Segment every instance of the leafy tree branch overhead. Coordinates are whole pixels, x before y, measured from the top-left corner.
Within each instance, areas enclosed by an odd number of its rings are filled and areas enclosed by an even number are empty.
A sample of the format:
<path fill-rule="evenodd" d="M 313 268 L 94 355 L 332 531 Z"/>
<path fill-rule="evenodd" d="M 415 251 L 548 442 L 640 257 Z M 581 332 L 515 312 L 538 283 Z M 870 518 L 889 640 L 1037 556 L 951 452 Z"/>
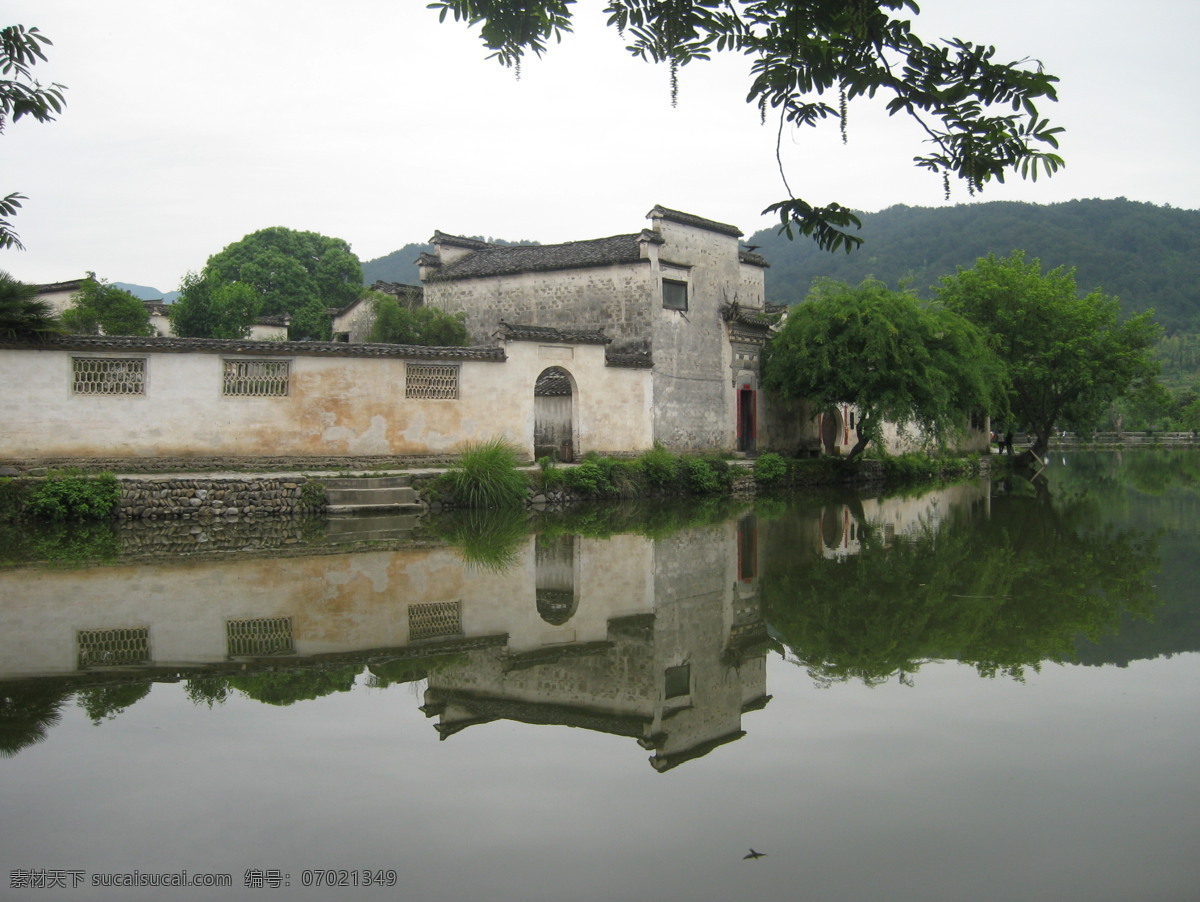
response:
<path fill-rule="evenodd" d="M 928 42 L 916 34 L 907 16 L 920 14 L 914 0 L 608 0 L 607 23 L 629 41 L 627 48 L 636 58 L 669 65 L 674 101 L 679 68 L 717 53 L 743 54 L 753 59 L 747 101 L 778 122 L 776 150 L 786 197 L 763 210 L 778 216 L 784 233 L 811 236 L 823 250 L 852 249 L 863 241 L 847 229 L 861 226 L 857 215 L 834 201 L 818 207 L 792 193 L 778 150 L 786 127 L 814 126 L 828 119 L 838 122 L 845 140 L 849 103 L 859 98 L 884 97 L 889 115 L 908 114 L 925 133 L 929 149 L 913 158 L 916 165 L 938 175 L 948 196 L 952 178 L 963 181 L 972 195 L 1012 172 L 1029 179 L 1054 173 L 1065 164 L 1057 152 L 1060 129 L 1042 117 L 1037 104 L 1057 100 L 1056 79 L 1036 60 L 998 61 L 996 48 L 957 38 Z M 484 44 L 501 64 L 519 68 L 526 51 L 539 56 L 572 29 L 573 0 L 541 0 L 517 5 L 503 0 L 434 0 L 428 7 L 478 28 Z"/>
<path fill-rule="evenodd" d="M 25 116 L 31 116 L 39 122 L 49 122 L 64 108 L 63 86 L 55 83 L 43 87 L 33 76 L 32 67 L 40 61 L 47 60 L 42 48 L 52 43 L 34 27 L 15 25 L 0 28 L 0 134 L 10 122 L 15 122 Z M 27 198 L 15 191 L 0 198 L 0 249 L 13 247 L 24 249 L 11 224 L 11 219 Z"/>

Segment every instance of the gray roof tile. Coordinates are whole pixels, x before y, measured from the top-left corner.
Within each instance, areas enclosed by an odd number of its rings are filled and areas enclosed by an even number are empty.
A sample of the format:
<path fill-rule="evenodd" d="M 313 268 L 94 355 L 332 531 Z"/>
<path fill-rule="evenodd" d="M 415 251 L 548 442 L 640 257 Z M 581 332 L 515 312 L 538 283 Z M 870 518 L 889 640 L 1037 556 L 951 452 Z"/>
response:
<path fill-rule="evenodd" d="M 628 234 L 605 238 L 550 245 L 485 246 L 451 263 L 443 264 L 435 270 L 426 274 L 426 281 L 444 281 L 523 273 L 642 262 L 640 243 L 644 238 L 642 234 Z"/>
<path fill-rule="evenodd" d="M 507 359 L 502 348 L 474 347 L 430 347 L 393 344 L 378 344 L 335 342 L 294 342 L 160 337 L 94 336 L 70 336 L 49 336 L 43 339 L 0 338 L 0 349 L 79 351 L 83 352 L 182 353 L 187 352 L 274 356 L 303 356 L 377 358 L 464 359 L 499 362 Z"/>

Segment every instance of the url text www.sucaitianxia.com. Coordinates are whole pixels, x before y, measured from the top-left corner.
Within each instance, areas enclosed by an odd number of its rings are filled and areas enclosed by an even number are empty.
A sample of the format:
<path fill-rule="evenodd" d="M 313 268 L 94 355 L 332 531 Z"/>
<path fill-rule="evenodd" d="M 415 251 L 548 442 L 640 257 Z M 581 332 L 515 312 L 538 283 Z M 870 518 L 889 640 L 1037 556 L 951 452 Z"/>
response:
<path fill-rule="evenodd" d="M 233 887 L 233 876 L 228 873 L 191 873 L 186 870 L 174 872 L 155 872 L 91 873 L 78 869 L 29 868 L 9 871 L 9 887 L 36 889 L 94 887 Z"/>

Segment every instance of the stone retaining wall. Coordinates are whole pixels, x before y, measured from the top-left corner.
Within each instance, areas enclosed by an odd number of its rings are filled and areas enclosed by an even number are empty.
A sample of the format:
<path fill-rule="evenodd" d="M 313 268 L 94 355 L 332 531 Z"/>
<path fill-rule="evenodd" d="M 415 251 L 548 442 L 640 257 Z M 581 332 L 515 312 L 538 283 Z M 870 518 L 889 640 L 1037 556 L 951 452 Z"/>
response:
<path fill-rule="evenodd" d="M 325 505 L 324 494 L 319 482 L 302 477 L 291 476 L 274 478 L 256 475 L 247 477 L 143 479 L 120 479 L 121 493 L 117 514 L 120 519 L 147 519 L 170 518 L 195 519 L 295 515 L 320 511 Z"/>
<path fill-rule="evenodd" d="M 0 467 L 0 475 L 14 476 L 29 475 L 33 476 L 44 475 L 44 470 L 69 468 L 89 473 L 185 473 L 233 471 L 265 473 L 283 471 L 296 472 L 393 470 L 449 466 L 458 460 L 458 455 L 412 455 L 404 456 L 304 457 L 172 457 L 116 458 L 92 457 L 6 459 Z"/>

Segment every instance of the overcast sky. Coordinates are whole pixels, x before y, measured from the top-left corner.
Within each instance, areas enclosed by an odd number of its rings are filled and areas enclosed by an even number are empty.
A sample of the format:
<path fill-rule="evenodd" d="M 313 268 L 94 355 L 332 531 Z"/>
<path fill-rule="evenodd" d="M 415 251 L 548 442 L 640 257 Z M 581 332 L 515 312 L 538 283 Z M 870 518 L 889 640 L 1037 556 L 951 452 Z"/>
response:
<path fill-rule="evenodd" d="M 551 243 L 639 231 L 650 208 L 659 203 L 754 231 L 772 224 L 761 209 L 785 196 L 775 160 L 775 128 L 746 103 L 748 62 L 737 57 L 683 68 L 679 106 L 671 108 L 667 70 L 631 58 L 593 0 L 581 1 L 574 33 L 541 60 L 528 59 L 520 78 L 489 59 L 472 29 L 438 19 L 417 0 L 7 0 L 2 24 L 36 25 L 55 42 L 35 74 L 67 86 L 67 109 L 50 125 L 23 119 L 0 136 L 0 195 L 18 190 L 29 198 L 14 224 L 28 250 L 0 250 L 0 267 L 26 282 L 64 281 L 94 271 L 102 278 L 173 290 L 186 270 L 202 268 L 208 256 L 255 230 L 276 225 L 343 238 L 364 261 L 430 237 L 434 230 Z M 978 199 L 1045 202 L 1114 197 L 1199 209 L 1200 79 L 1194 44 L 1200 32 L 1200 5 L 1193 0 L 924 0 L 917 30 L 926 38 L 954 36 L 995 44 L 1004 60 L 1036 57 L 1061 78 L 1060 102 L 1043 111 L 1067 129 L 1061 150 L 1069 165 L 1052 179 L 992 186 Z M 863 210 L 943 204 L 940 180 L 910 164 L 923 149 L 916 125 L 852 106 L 845 148 L 834 123 L 784 136 L 784 162 L 793 191 L 814 203 L 838 202 Z M 949 203 L 976 202 L 957 186 Z"/>

